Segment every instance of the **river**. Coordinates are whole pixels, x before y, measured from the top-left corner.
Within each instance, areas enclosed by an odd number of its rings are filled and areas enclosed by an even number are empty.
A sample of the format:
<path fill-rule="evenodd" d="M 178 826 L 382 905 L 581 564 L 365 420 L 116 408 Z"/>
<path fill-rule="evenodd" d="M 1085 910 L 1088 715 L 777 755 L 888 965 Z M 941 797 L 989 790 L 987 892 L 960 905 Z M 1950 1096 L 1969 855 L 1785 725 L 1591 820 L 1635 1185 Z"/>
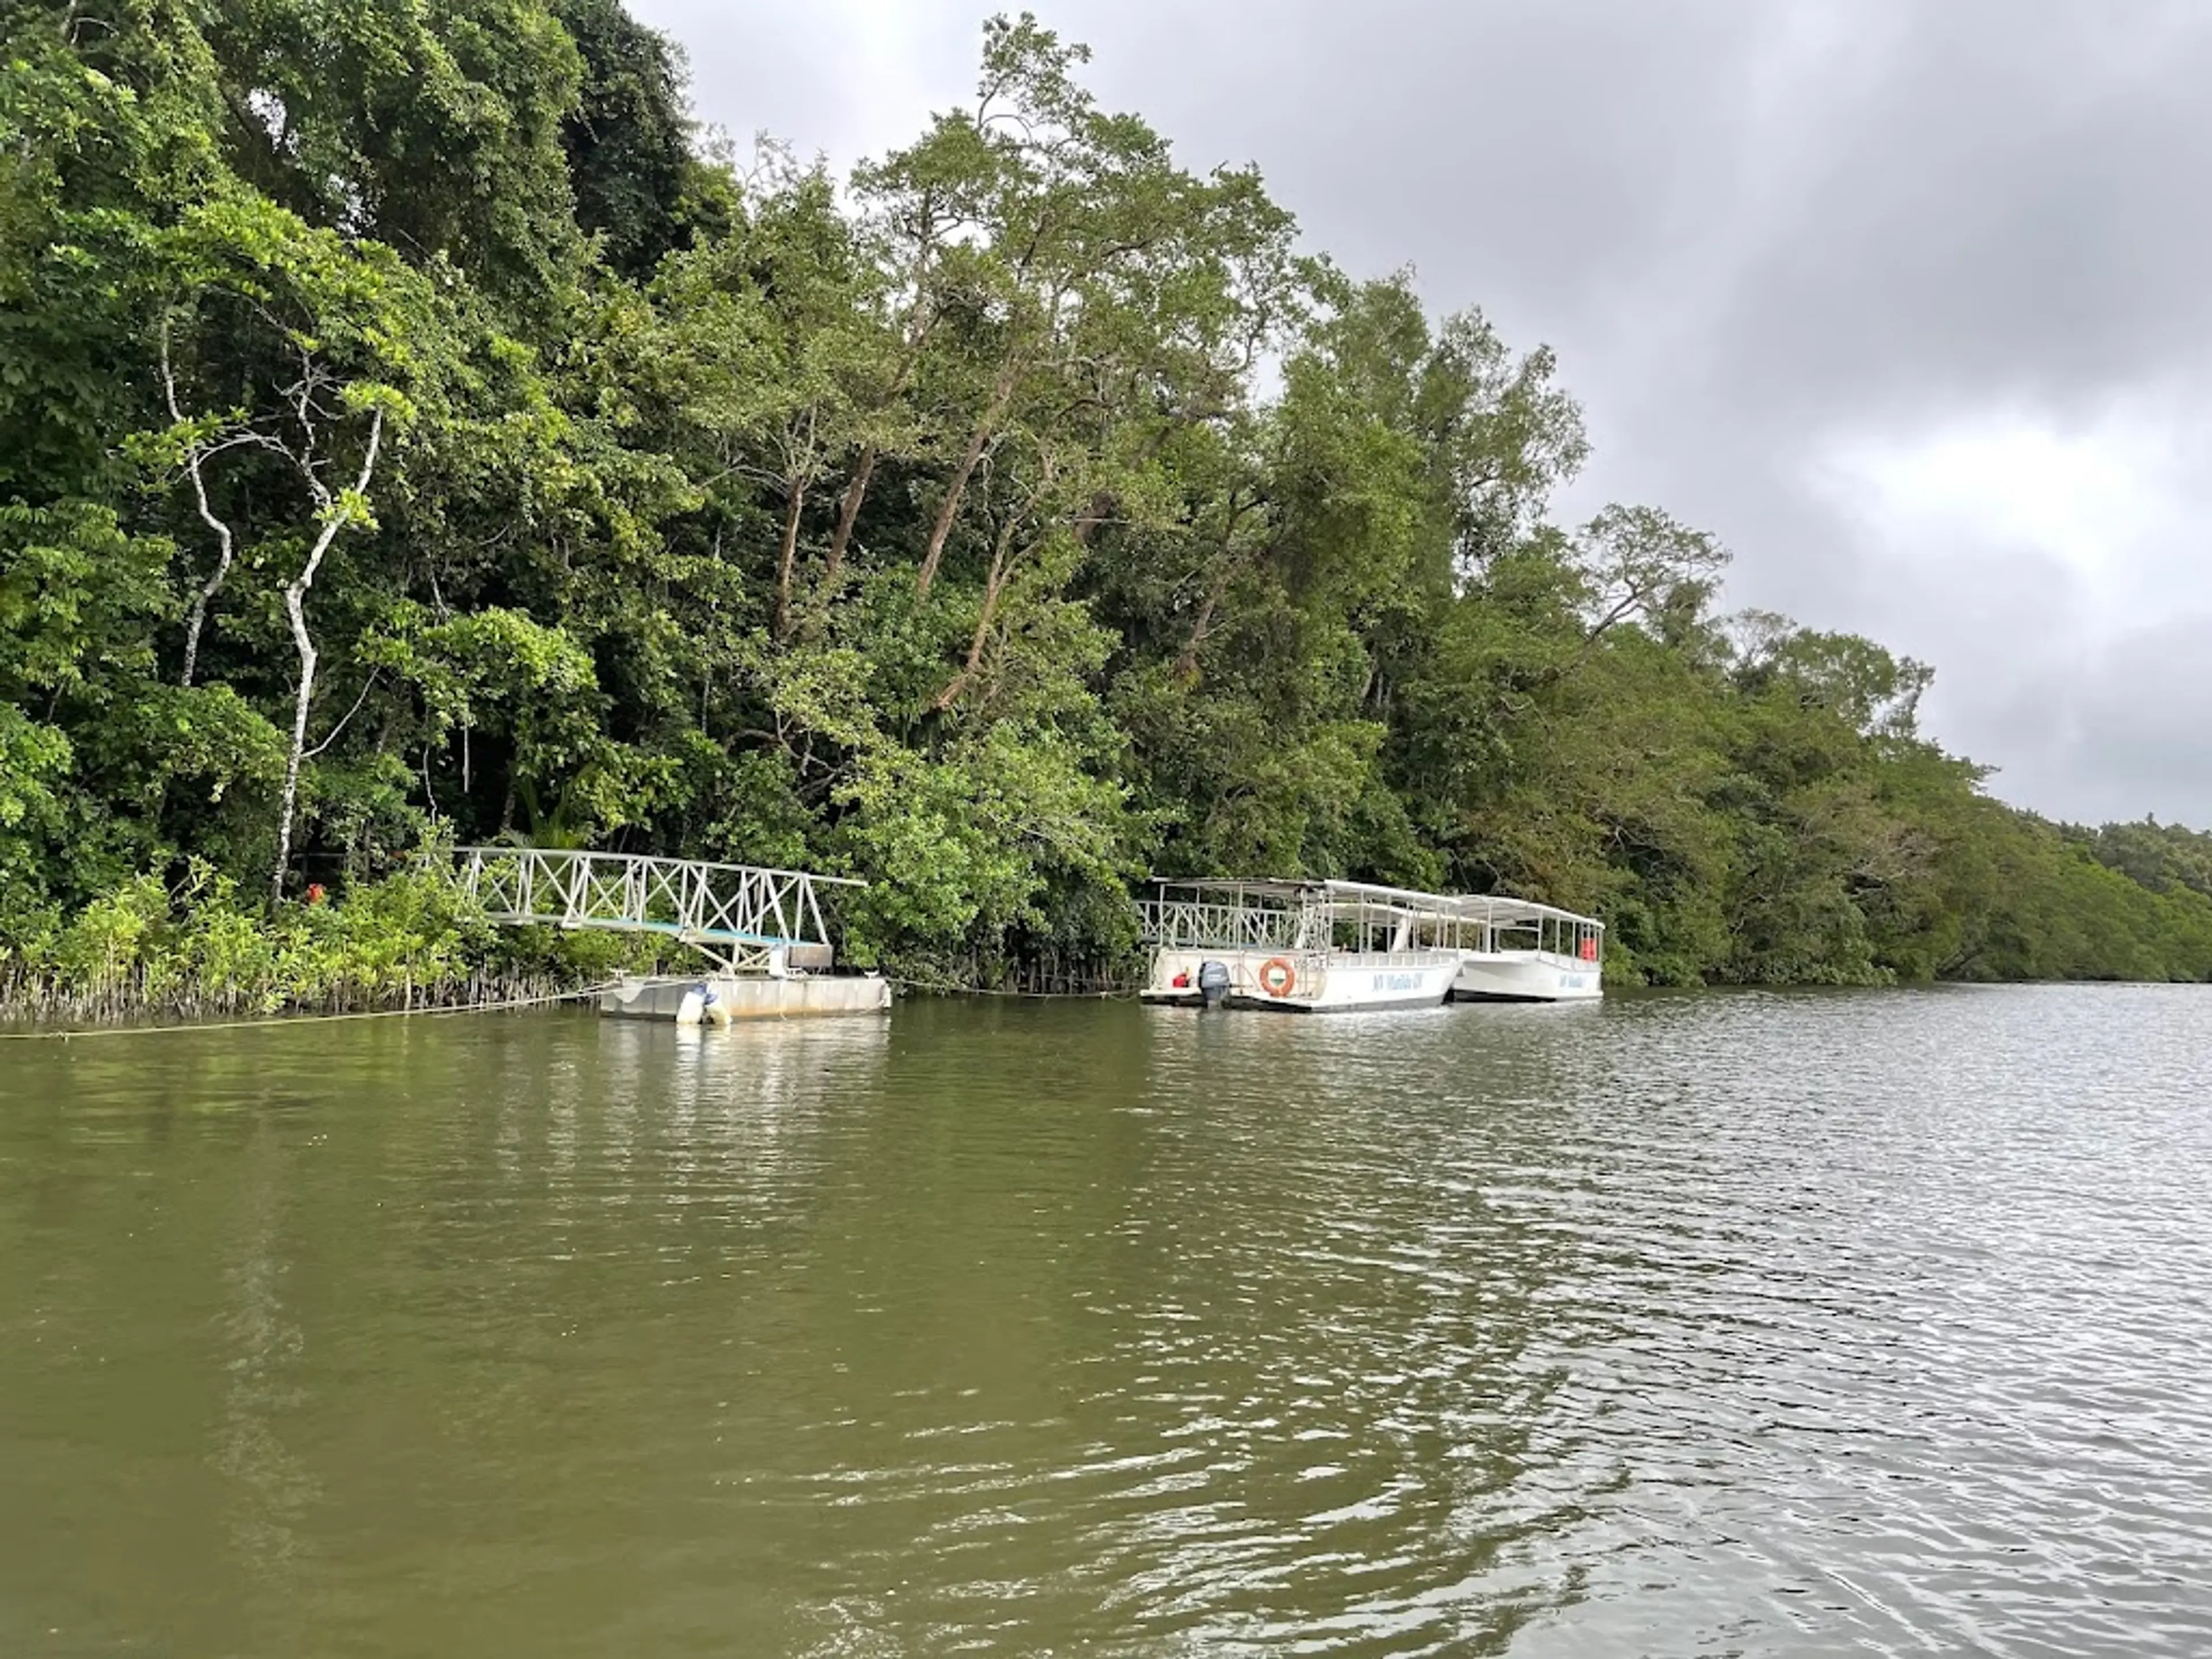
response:
<path fill-rule="evenodd" d="M 889 1017 L 694 1034 L 564 1012 L 0 1044 L 0 1653 L 14 1656 L 860 1656 L 919 1654 L 2201 1655 L 2212 1650 L 2212 992 L 2142 987 L 1617 997 L 1600 1009 L 1479 1009 L 1316 1019 L 1084 1003 L 904 1002 Z"/>

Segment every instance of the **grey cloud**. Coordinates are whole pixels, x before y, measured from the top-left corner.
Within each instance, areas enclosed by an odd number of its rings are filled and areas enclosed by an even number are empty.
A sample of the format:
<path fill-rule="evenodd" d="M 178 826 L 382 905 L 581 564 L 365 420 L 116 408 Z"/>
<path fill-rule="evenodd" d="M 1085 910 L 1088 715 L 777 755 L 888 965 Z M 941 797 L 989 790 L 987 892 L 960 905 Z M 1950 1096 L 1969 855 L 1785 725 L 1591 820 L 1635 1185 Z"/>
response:
<path fill-rule="evenodd" d="M 2198 196 L 2212 164 L 2212 127 L 2202 92 L 2212 72 L 2212 12 L 2199 7 L 2021 6 L 1991 0 L 1911 6 L 1912 25 L 1889 36 L 1881 75 L 1843 99 L 1815 104 L 1826 130 L 1785 216 L 1777 214 L 1728 288 L 1727 385 L 1759 402 L 1792 404 L 1800 419 L 1816 419 L 1837 392 L 1893 413 L 1929 399 L 2021 397 L 2049 401 L 2063 414 L 2072 401 L 2203 365 L 2212 297 Z"/>
<path fill-rule="evenodd" d="M 1879 637 L 1938 666 L 1928 724 L 1947 745 L 1999 767 L 1998 793 L 2058 816 L 2212 815 L 2212 675 L 2168 669 L 2147 702 L 2142 652 L 2211 660 L 2212 620 L 2159 602 L 2161 580 L 2202 593 L 2195 538 L 2146 550 L 2107 593 L 2030 546 L 1875 526 L 1817 479 L 1820 459 L 1840 440 L 1916 441 L 1947 425 L 2023 410 L 2063 429 L 2150 397 L 2185 421 L 2212 410 L 2212 245 L 2192 208 L 2212 161 L 2212 11 L 2190 0 L 1378 0 L 1036 1 L 1048 22 L 1098 49 L 1091 79 L 1107 102 L 1145 112 L 1194 163 L 1254 161 L 1317 246 L 1359 272 L 1414 264 L 1439 308 L 1479 304 L 1516 341 L 1553 344 L 1589 413 L 1598 453 L 1563 512 L 1617 499 L 1651 500 L 1717 532 L 1739 555 L 1730 598 Z M 702 112 L 740 134 L 762 125 L 845 163 L 968 94 L 979 0 L 817 3 L 641 0 L 641 12 L 688 42 Z M 2094 601 L 2123 605 L 2118 625 L 2096 631 Z M 2171 487 L 2212 499 L 2185 471 Z"/>
<path fill-rule="evenodd" d="M 2072 684 L 2028 687 L 1996 713 L 1998 727 L 2016 723 L 2032 775 L 2010 781 L 2031 793 L 2049 788 L 2081 803 L 2076 815 L 2086 820 L 2138 819 L 2147 815 L 2201 824 L 2208 821 L 2208 781 L 2212 781 L 2212 613 L 2197 612 L 2130 631 L 2108 642 L 2081 664 Z"/>

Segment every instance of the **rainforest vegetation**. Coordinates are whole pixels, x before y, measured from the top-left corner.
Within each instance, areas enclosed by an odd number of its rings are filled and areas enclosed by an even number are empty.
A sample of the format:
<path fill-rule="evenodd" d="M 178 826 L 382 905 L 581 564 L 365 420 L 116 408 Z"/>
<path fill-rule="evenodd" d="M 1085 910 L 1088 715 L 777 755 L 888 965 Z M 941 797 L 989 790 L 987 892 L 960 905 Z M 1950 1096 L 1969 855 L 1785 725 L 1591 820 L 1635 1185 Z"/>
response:
<path fill-rule="evenodd" d="M 1026 16 L 987 23 L 974 95 L 844 178 L 768 147 L 732 161 L 694 129 L 679 52 L 609 0 L 0 0 L 0 965 L 20 986 L 170 968 L 276 1001 L 322 978 L 450 980 L 492 944 L 410 872 L 427 848 L 500 839 L 761 862 L 866 877 L 842 921 L 859 959 L 989 980 L 1024 959 L 1123 960 L 1135 944 L 1130 892 L 1148 872 L 1313 873 L 1544 898 L 1607 919 L 1611 972 L 1626 982 L 1869 982 L 1948 977 L 2212 977 L 2212 839 L 2149 824 L 2071 830 L 2009 808 L 1915 726 L 1929 671 L 1867 640 L 1721 608 L 1724 550 L 1657 507 L 1626 503 L 1567 524 L 1553 502 L 1587 459 L 1584 424 L 1549 352 L 1504 340 L 1480 313 L 1431 315 L 1409 276 L 1347 272 L 1310 248 L 1253 169 L 1192 165 L 1138 116 L 1102 110 L 1084 88 L 1084 52 Z"/>

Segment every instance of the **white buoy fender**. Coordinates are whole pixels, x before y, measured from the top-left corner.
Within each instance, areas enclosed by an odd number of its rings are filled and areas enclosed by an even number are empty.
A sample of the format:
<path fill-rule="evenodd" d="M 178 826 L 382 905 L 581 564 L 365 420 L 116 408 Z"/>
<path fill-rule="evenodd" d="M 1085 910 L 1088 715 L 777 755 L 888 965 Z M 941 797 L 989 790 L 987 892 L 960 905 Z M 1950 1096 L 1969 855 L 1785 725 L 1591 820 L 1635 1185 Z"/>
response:
<path fill-rule="evenodd" d="M 702 1012 L 704 1019 L 719 1030 L 727 1030 L 731 1023 L 731 1015 L 728 1006 L 722 1001 L 714 989 L 710 986 L 704 988 L 704 1004 Z"/>
<path fill-rule="evenodd" d="M 695 986 L 684 993 L 676 1014 L 676 1023 L 680 1026 L 696 1026 L 701 1024 L 706 1006 L 707 993 L 704 986 Z"/>

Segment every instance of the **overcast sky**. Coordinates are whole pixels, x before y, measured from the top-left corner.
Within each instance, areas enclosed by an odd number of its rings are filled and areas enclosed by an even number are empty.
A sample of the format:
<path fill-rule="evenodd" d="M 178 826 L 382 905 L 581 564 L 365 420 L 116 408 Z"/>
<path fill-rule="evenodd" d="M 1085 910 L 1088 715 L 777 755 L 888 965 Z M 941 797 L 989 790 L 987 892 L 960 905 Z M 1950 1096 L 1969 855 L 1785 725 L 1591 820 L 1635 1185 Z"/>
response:
<path fill-rule="evenodd" d="M 1721 535 L 1737 556 L 1727 600 L 1874 637 L 1938 669 L 1923 725 L 1948 748 L 1997 768 L 1996 793 L 2059 817 L 2212 819 L 2212 4 L 2167 0 L 1042 0 L 1042 20 L 1096 49 L 1090 82 L 1108 106 L 1138 110 L 1174 141 L 1186 165 L 1255 161 L 1311 245 L 1359 275 L 1412 264 L 1433 308 L 1481 306 L 1516 344 L 1551 343 L 1588 415 L 1595 454 L 1569 507 L 1648 501 Z M 632 0 L 634 11 L 687 46 L 699 115 L 744 141 L 761 130 L 842 167 L 915 136 L 930 110 L 970 100 L 983 5 L 970 0 Z"/>

